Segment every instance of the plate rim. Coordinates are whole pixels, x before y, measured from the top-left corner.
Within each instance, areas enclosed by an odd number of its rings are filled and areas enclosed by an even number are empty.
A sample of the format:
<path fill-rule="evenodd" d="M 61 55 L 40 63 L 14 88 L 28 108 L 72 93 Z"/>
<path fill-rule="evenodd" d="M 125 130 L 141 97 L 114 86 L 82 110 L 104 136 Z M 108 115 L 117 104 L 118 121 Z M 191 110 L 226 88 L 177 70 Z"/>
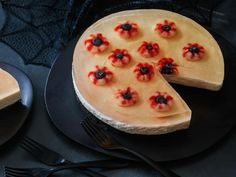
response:
<path fill-rule="evenodd" d="M 4 145 L 5 144 L 13 138 L 19 131 L 23 125 L 26 121 L 31 110 L 33 103 L 34 96 L 33 95 L 33 88 L 32 83 L 30 79 L 25 72 L 21 70 L 17 67 L 10 64 L 6 62 L 0 61 L 0 68 L 9 73 L 16 79 L 18 83 L 20 88 L 20 92 L 24 99 L 23 100 L 21 95 L 20 103 L 27 109 L 27 111 L 25 115 L 24 115 L 18 125 L 14 130 L 15 131 L 11 131 L 11 135 L 8 136 L 4 141 L 0 142 L 0 146 Z M 25 88 L 25 87 L 27 87 L 27 94 Z M 9 106 L 15 106 L 13 105 L 15 104 L 11 105 Z M 18 74 L 20 75 L 15 75 Z M 24 80 L 23 82 L 21 81 Z"/>

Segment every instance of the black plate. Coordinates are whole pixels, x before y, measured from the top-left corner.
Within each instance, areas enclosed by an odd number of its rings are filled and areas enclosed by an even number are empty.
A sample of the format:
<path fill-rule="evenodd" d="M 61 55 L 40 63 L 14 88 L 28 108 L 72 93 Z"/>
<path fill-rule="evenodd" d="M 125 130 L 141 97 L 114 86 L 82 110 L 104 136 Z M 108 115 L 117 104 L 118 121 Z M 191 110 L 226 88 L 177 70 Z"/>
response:
<path fill-rule="evenodd" d="M 174 89 L 178 92 L 187 103 L 193 112 L 190 128 L 186 130 L 168 134 L 155 136 L 150 136 L 132 135 L 120 132 L 110 127 L 110 132 L 115 136 L 124 144 L 131 148 L 143 153 L 157 161 L 166 161 L 175 160 L 188 157 L 196 154 L 205 150 L 219 141 L 222 137 L 228 133 L 230 129 L 234 126 L 236 121 L 234 104 L 236 99 L 236 74 L 234 73 L 236 70 L 236 60 L 235 62 L 236 51 L 234 47 L 224 39 L 218 35 L 214 35 L 220 46 L 223 52 L 225 60 L 225 77 L 224 84 L 221 90 L 217 92 L 194 88 L 176 85 L 173 85 Z M 100 152 L 124 158 L 130 158 L 123 154 L 103 150 L 95 145 L 85 133 L 80 124 L 83 119 L 87 114 L 78 102 L 75 95 L 72 82 L 71 71 L 72 55 L 77 39 L 75 39 L 55 62 L 50 72 L 45 90 L 45 100 L 48 112 L 52 121 L 58 129 L 71 139 L 85 146 Z"/>
<path fill-rule="evenodd" d="M 33 91 L 32 87 L 31 82 L 27 76 L 21 71 L 15 67 L 5 63 L 1 62 L 0 63 L 0 68 L 10 73 L 18 82 L 21 92 L 21 100 L 14 104 L 4 109 L 0 110 L 0 145 L 2 145 L 12 138 L 18 131 L 21 127 L 25 121 L 30 111 L 33 99 Z"/>

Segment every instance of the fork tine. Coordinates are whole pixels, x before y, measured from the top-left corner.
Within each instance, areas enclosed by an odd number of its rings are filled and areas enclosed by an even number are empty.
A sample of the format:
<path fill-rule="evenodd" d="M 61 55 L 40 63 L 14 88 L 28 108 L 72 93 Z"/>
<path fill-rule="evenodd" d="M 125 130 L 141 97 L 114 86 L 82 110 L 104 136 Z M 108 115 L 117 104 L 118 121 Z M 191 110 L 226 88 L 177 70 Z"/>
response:
<path fill-rule="evenodd" d="M 31 145 L 26 142 L 22 141 L 20 145 L 24 145 L 23 146 L 28 148 L 28 149 L 36 151 L 40 151 L 40 149 L 36 148 L 35 147 Z"/>
<path fill-rule="evenodd" d="M 43 153 L 43 151 L 39 149 L 35 148 L 30 145 L 25 143 L 26 142 L 22 142 L 20 145 L 21 149 L 22 148 L 33 155 L 38 156 L 42 155 Z"/>
<path fill-rule="evenodd" d="M 22 145 L 21 147 L 27 151 L 35 155 L 36 157 L 36 155 L 38 156 L 43 153 L 44 149 L 43 150 L 42 145 L 39 144 L 32 140 L 32 139 L 25 137 L 22 142 L 21 145 Z"/>
<path fill-rule="evenodd" d="M 104 142 L 106 139 L 106 141 L 110 139 L 111 139 L 109 135 L 107 135 L 103 129 L 97 127 L 97 126 L 93 120 L 92 118 L 89 118 L 85 119 L 90 126 L 92 129 L 93 127 L 93 129 L 98 135 L 104 139 Z"/>
<path fill-rule="evenodd" d="M 20 147 L 34 156 L 38 156 L 42 153 L 39 152 L 42 152 L 36 149 L 34 149 L 28 146 L 23 143 L 22 144 L 21 142 Z"/>
<path fill-rule="evenodd" d="M 14 174 L 15 175 L 5 174 L 5 177 L 20 177 L 18 176 Z M 26 177 L 26 176 L 25 175 L 25 177 Z"/>
<path fill-rule="evenodd" d="M 28 172 L 24 169 L 14 168 L 8 167 L 4 167 L 4 171 L 6 175 L 17 176 L 24 176 L 28 174 Z"/>
<path fill-rule="evenodd" d="M 17 177 L 25 177 L 29 175 L 25 173 L 17 173 L 9 172 L 5 172 L 5 175 Z"/>
<path fill-rule="evenodd" d="M 20 169 L 9 168 L 5 168 L 5 172 L 9 173 L 7 172 L 15 174 L 14 173 L 22 174 L 26 174 L 28 172 L 26 170 Z"/>
<path fill-rule="evenodd" d="M 26 171 L 25 169 L 19 168 L 14 168 L 5 166 L 4 169 L 6 170 L 19 171 L 19 172 Z"/>
<path fill-rule="evenodd" d="M 6 174 L 5 172 L 5 177 L 19 177 L 19 175 L 17 174 Z M 25 175 L 24 175 L 25 177 L 27 176 Z"/>
<path fill-rule="evenodd" d="M 3 176 L 8 177 L 17 177 L 15 176 L 6 174 Z"/>
<path fill-rule="evenodd" d="M 39 149 L 39 148 L 34 146 L 27 142 L 23 140 L 21 143 L 22 144 L 26 146 L 24 147 L 29 147 L 27 148 L 33 151 L 39 151 L 40 153 L 41 149 Z"/>
<path fill-rule="evenodd" d="M 29 145 L 30 146 L 35 148 L 41 150 L 43 149 L 42 145 L 38 143 L 32 139 L 28 137 L 24 137 L 23 142 Z"/>
<path fill-rule="evenodd" d="M 99 144 L 97 145 L 102 146 L 102 140 L 98 140 L 101 139 L 97 137 L 96 132 L 95 134 L 87 124 L 86 122 L 82 122 L 81 124 L 84 129 L 91 139 L 97 143 L 95 144 Z"/>
<path fill-rule="evenodd" d="M 26 136 L 24 139 L 25 139 L 32 143 L 41 149 L 44 149 L 45 147 L 36 141 Z"/>

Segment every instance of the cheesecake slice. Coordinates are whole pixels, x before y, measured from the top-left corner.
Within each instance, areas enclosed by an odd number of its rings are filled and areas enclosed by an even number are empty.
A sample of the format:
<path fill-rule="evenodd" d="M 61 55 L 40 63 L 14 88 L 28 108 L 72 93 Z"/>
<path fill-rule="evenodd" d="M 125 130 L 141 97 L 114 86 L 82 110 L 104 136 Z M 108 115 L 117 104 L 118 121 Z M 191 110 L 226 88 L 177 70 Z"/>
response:
<path fill-rule="evenodd" d="M 216 91 L 220 89 L 223 83 L 224 75 L 224 60 L 220 49 L 217 43 L 210 33 L 201 26 L 192 20 L 181 15 L 167 11 L 154 9 L 130 10 L 112 14 L 98 21 L 89 27 L 82 35 L 78 41 L 74 52 L 72 68 L 73 82 L 77 97 L 86 108 L 99 119 L 113 127 L 122 131 L 135 134 L 162 134 L 188 128 L 190 124 L 192 111 L 181 97 L 171 86 L 168 82 L 172 82 L 188 86 L 202 88 Z"/>
<path fill-rule="evenodd" d="M 19 100 L 20 98 L 20 89 L 18 83 L 14 77 L 7 72 L 0 68 L 0 110 L 8 106 L 13 104 Z"/>

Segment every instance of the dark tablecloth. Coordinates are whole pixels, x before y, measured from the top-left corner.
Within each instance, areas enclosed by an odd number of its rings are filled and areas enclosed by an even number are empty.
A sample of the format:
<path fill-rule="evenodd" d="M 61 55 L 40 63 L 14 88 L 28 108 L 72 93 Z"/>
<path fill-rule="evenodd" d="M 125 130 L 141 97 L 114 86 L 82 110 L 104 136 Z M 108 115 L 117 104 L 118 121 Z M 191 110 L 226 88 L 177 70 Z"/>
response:
<path fill-rule="evenodd" d="M 0 148 L 0 165 L 6 165 L 16 167 L 24 167 L 45 166 L 36 161 L 28 154 L 19 147 L 19 144 L 23 136 L 29 136 L 66 156 L 69 159 L 73 161 L 81 161 L 107 158 L 107 156 L 97 153 L 71 141 L 58 131 L 50 121 L 45 108 L 44 101 L 44 89 L 49 69 L 43 66 L 29 65 L 25 65 L 20 57 L 10 48 L 4 44 L 0 43 L 0 61 L 4 61 L 16 66 L 25 72 L 29 76 L 32 81 L 34 90 L 34 102 L 32 110 L 25 124 L 18 133 L 11 141 Z M 168 167 L 184 177 L 236 177 L 236 129 L 235 127 L 225 138 L 216 145 L 208 150 L 202 153 L 188 159 L 180 160 L 176 162 L 171 162 L 165 163 Z M 157 177 L 156 172 L 150 168 L 142 164 L 135 164 L 130 167 L 124 169 L 109 171 L 103 171 L 107 176 L 116 177 Z M 215 29 L 222 34 L 226 38 L 236 45 L 235 41 L 236 35 L 230 37 L 228 33 L 224 31 L 223 25 L 215 25 Z M 81 176 L 83 175 L 70 171 L 58 173 L 58 176 Z M 0 176 L 3 176 L 2 166 L 0 168 Z M 233 26 L 229 29 L 235 33 Z M 235 21 L 235 14 L 234 17 L 228 19 Z M 236 12 L 228 11 L 226 13 L 232 13 L 236 14 Z M 1 22 L 2 16 L 0 16 L 0 28 L 1 26 Z"/>

